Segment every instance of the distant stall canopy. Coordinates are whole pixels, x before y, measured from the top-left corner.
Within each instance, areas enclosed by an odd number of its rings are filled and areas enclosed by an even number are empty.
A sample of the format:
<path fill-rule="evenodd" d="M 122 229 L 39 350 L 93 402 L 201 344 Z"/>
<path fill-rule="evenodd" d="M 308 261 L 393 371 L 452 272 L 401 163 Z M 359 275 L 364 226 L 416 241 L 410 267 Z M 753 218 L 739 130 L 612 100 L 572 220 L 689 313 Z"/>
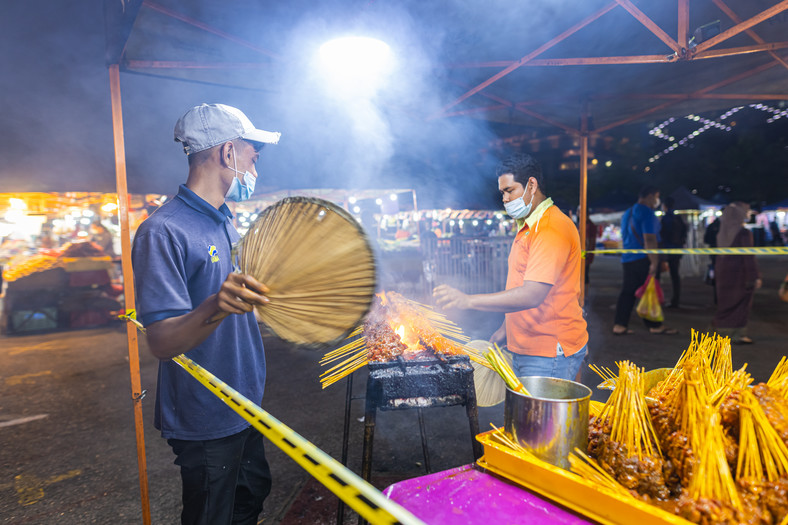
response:
<path fill-rule="evenodd" d="M 0 193 L 0 211 L 5 212 L 12 209 L 21 210 L 30 215 L 43 215 L 63 212 L 65 210 L 79 210 L 102 209 L 108 212 L 116 211 L 118 207 L 117 193 L 83 192 L 23 192 L 21 193 Z M 129 195 L 129 201 L 130 209 L 137 210 L 157 202 L 162 196 L 155 194 Z"/>

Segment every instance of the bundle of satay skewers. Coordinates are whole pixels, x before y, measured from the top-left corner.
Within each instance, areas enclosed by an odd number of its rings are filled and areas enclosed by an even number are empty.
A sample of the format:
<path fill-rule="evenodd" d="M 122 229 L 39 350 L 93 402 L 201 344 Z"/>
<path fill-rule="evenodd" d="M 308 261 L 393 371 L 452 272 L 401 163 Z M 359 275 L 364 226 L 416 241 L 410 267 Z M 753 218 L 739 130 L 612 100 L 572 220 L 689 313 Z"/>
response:
<path fill-rule="evenodd" d="M 569 457 L 573 472 L 605 490 L 647 502 L 694 523 L 707 524 L 741 524 L 788 525 L 788 361 L 784 356 L 767 382 L 754 385 L 745 365 L 735 372 L 732 367 L 730 339 L 715 335 L 693 333 L 691 343 L 664 379 L 654 386 L 644 385 L 645 372 L 630 362 L 618 362 L 618 374 L 609 369 L 593 367 L 607 382 L 614 381 L 615 387 L 606 403 L 590 412 L 588 449 Z"/>
<path fill-rule="evenodd" d="M 391 361 L 401 356 L 405 359 L 422 359 L 430 357 L 461 354 L 468 354 L 471 360 L 488 367 L 493 368 L 480 351 L 464 344 L 470 340 L 456 324 L 430 307 L 408 299 L 395 292 L 382 292 L 377 295 L 370 312 L 366 317 L 363 324 L 350 333 L 344 345 L 325 354 L 319 363 L 324 366 L 333 365 L 320 376 L 321 385 L 325 388 L 372 362 Z"/>

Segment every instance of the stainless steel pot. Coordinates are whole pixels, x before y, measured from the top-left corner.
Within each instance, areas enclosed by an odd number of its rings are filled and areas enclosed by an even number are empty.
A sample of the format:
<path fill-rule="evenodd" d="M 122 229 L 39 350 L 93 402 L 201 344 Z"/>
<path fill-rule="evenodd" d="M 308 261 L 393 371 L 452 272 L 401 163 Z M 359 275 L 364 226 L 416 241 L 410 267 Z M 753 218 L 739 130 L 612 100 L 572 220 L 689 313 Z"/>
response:
<path fill-rule="evenodd" d="M 551 464 L 567 469 L 569 468 L 568 455 L 576 447 L 584 451 L 587 447 L 588 433 L 589 401 L 592 393 L 589 388 L 577 382 L 556 378 L 531 376 L 518 378 L 532 396 L 522 395 L 507 388 L 505 399 L 504 430 L 516 441 L 531 451 L 539 458 Z"/>

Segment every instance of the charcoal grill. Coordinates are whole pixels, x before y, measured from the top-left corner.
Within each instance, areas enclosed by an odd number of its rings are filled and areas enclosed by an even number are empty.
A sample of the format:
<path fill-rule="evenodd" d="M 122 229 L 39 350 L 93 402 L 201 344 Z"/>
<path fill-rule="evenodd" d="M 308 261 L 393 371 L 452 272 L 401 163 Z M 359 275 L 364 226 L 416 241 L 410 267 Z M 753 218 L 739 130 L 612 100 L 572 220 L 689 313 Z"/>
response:
<path fill-rule="evenodd" d="M 431 472 L 423 412 L 423 408 L 464 405 L 469 422 L 474 460 L 482 456 L 482 446 L 474 437 L 479 434 L 478 415 L 473 378 L 473 370 L 468 355 L 449 355 L 417 359 L 406 359 L 401 356 L 391 361 L 370 361 L 365 400 L 365 426 L 362 457 L 362 478 L 367 481 L 371 480 L 373 442 L 377 411 L 417 409 L 420 434 L 426 472 Z M 350 408 L 352 397 L 353 373 L 348 378 L 346 398 L 342 455 L 342 463 L 347 465 L 347 450 L 350 416 Z M 343 522 L 344 505 L 340 502 L 337 518 L 338 525 Z"/>

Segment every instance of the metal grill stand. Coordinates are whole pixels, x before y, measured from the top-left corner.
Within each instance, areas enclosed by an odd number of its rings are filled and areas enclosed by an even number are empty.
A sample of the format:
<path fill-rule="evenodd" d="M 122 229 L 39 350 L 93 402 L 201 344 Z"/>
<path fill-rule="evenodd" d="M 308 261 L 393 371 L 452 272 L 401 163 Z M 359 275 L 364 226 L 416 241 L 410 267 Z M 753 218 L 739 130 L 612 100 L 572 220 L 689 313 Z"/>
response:
<path fill-rule="evenodd" d="M 390 362 L 370 362 L 365 400 L 365 424 L 362 457 L 362 478 L 367 481 L 371 480 L 373 442 L 377 410 L 399 410 L 416 408 L 426 472 L 431 473 L 430 461 L 426 435 L 423 408 L 464 405 L 469 422 L 474 460 L 482 456 L 482 446 L 475 438 L 479 432 L 478 415 L 472 369 L 468 356 L 459 355 L 422 360 L 406 360 L 400 357 Z M 347 454 L 351 401 L 360 397 L 352 397 L 353 374 L 348 377 L 346 399 L 342 454 L 342 463 L 347 465 Z M 337 524 L 343 523 L 345 505 L 340 500 L 337 517 Z"/>

